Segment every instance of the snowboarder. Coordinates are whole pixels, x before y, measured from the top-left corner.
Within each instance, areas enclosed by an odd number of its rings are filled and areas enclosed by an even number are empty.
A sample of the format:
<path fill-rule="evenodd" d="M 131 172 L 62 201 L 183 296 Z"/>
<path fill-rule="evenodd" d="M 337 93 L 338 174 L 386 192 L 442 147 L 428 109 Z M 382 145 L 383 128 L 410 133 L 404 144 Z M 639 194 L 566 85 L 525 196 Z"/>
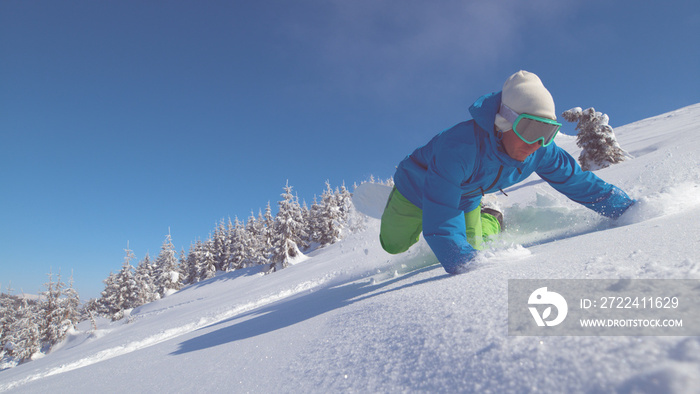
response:
<path fill-rule="evenodd" d="M 635 202 L 625 192 L 613 185 L 605 182 L 593 173 L 582 171 L 575 159 L 553 141 L 561 126 L 556 120 L 554 100 L 537 75 L 526 71 L 519 71 L 507 79 L 501 91 L 482 96 L 469 109 L 473 118 L 440 133 L 401 161 L 394 176 L 395 187 L 392 191 L 381 219 L 380 241 L 384 249 L 391 254 L 403 253 L 417 242 L 422 231 L 427 242 L 446 271 L 452 275 L 468 271 L 468 264 L 477 254 L 483 239 L 498 234 L 503 228 L 503 216 L 500 211 L 482 206 L 482 197 L 489 193 L 494 193 L 524 180 L 535 172 L 555 189 L 571 199 L 609 218 L 617 218 Z"/>

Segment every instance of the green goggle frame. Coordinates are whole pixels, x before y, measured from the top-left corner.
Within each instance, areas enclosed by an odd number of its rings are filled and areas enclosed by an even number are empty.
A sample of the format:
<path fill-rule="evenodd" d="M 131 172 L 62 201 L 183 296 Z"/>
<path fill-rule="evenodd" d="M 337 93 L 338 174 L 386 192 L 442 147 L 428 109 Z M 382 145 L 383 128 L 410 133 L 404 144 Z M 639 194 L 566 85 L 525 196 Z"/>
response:
<path fill-rule="evenodd" d="M 529 144 L 533 144 L 539 141 L 541 141 L 542 146 L 547 146 L 551 144 L 562 125 L 562 124 L 550 119 L 540 117 L 527 114 L 520 114 L 513 124 L 513 130 L 520 139 Z"/>
<path fill-rule="evenodd" d="M 512 128 L 515 133 L 520 139 L 528 144 L 534 144 L 541 140 L 541 146 L 548 146 L 553 142 L 554 138 L 560 129 L 562 124 L 551 119 L 524 113 L 518 114 L 505 104 L 501 103 L 501 107 L 499 111 L 500 115 L 513 124 Z"/>

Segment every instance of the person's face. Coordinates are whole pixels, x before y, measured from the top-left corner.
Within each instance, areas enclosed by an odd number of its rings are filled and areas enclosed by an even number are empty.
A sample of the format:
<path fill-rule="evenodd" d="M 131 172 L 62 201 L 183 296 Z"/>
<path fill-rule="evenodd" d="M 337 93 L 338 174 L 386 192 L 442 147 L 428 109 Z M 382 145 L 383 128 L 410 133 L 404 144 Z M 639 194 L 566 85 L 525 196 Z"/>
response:
<path fill-rule="evenodd" d="M 518 137 L 512 129 L 509 130 L 503 133 L 502 141 L 507 154 L 512 158 L 522 162 L 530 155 L 542 146 L 539 141 L 533 144 L 528 144 Z"/>

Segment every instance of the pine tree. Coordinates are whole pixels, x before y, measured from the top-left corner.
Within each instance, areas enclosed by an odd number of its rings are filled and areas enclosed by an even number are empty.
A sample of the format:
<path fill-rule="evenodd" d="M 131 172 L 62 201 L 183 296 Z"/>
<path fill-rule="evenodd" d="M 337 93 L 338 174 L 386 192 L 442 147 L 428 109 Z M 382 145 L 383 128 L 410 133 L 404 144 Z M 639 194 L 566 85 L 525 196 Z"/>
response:
<path fill-rule="evenodd" d="M 98 313 L 108 316 L 113 320 L 119 320 L 124 316 L 124 312 L 139 305 L 139 292 L 134 275 L 134 269 L 131 263 L 135 257 L 133 253 L 128 247 L 125 249 L 126 255 L 121 270 L 117 273 L 112 273 L 104 280 L 105 288 L 101 294 L 101 298 L 96 302 L 99 307 Z"/>
<path fill-rule="evenodd" d="M 135 257 L 132 251 L 127 249 L 125 258 L 121 270 L 116 274 L 115 279 L 116 292 L 114 294 L 112 309 L 115 311 L 111 314 L 112 320 L 118 320 L 123 317 L 125 311 L 138 306 L 138 296 L 139 292 L 134 275 L 134 268 L 131 264 Z"/>
<path fill-rule="evenodd" d="M 62 326 L 62 330 L 64 333 L 73 328 L 82 320 L 81 306 L 79 294 L 74 287 L 74 282 L 72 274 L 71 276 L 67 288 L 64 289 L 63 296 L 61 300 L 63 307 Z"/>
<path fill-rule="evenodd" d="M 317 196 L 314 195 L 313 203 L 309 209 L 308 214 L 308 218 L 306 222 L 307 226 L 306 230 L 309 244 L 315 243 L 322 246 L 322 234 L 324 226 L 322 211 L 322 206 L 318 202 Z"/>
<path fill-rule="evenodd" d="M 242 258 L 234 258 L 234 254 L 236 253 L 236 249 L 240 249 L 241 245 L 238 245 L 240 236 L 240 230 L 242 226 L 236 215 L 233 222 L 228 218 L 225 234 L 226 244 L 226 251 L 225 258 L 223 262 L 223 271 L 230 271 L 240 268 Z"/>
<path fill-rule="evenodd" d="M 316 242 L 323 246 L 337 242 L 342 238 L 342 232 L 347 222 L 351 206 L 350 200 L 351 196 L 344 185 L 339 189 L 333 191 L 328 180 L 326 183 L 326 189 L 321 196 L 321 201 L 317 208 L 313 209 L 313 221 L 316 233 Z"/>
<path fill-rule="evenodd" d="M 144 259 L 140 261 L 135 270 L 134 279 L 138 290 L 136 300 L 136 306 L 147 304 L 160 298 L 155 285 L 155 265 L 151 260 L 149 254 L 147 253 Z"/>
<path fill-rule="evenodd" d="M 40 312 L 42 316 L 40 330 L 41 339 L 44 350 L 48 350 L 50 347 L 64 339 L 68 332 L 73 329 L 80 322 L 80 301 L 79 296 L 73 285 L 73 280 L 72 275 L 68 286 L 63 282 L 59 273 L 55 284 L 52 280 L 52 275 L 49 273 L 49 282 L 45 285 L 47 289 L 43 294 L 43 300 L 40 304 Z"/>
<path fill-rule="evenodd" d="M 272 257 L 273 244 L 275 236 L 275 222 L 270 204 L 268 200 L 264 215 L 261 217 L 259 229 L 260 228 L 259 248 L 263 258 L 260 263 L 262 265 L 267 265 L 271 263 Z"/>
<path fill-rule="evenodd" d="M 241 242 L 244 244 L 243 249 L 245 252 L 243 263 L 243 267 L 250 267 L 258 265 L 262 265 L 267 262 L 266 251 L 263 238 L 265 229 L 263 222 L 263 217 L 261 211 L 257 220 L 252 212 L 245 226 L 241 235 Z"/>
<path fill-rule="evenodd" d="M 9 328 L 10 333 L 5 344 L 5 348 L 6 354 L 21 363 L 30 360 L 32 356 L 41 350 L 41 341 L 40 324 L 36 323 L 42 321 L 37 306 L 28 302 L 26 298 L 21 300 L 19 306 L 16 311 L 15 319 Z"/>
<path fill-rule="evenodd" d="M 305 208 L 299 203 L 298 195 L 295 195 L 293 198 L 292 206 L 294 210 L 294 214 L 293 216 L 297 222 L 296 228 L 294 232 L 295 236 L 293 239 L 297 246 L 300 250 L 304 250 L 308 249 L 309 245 L 308 241 L 309 237 L 307 231 L 308 225 L 307 221 L 308 217 L 308 207 L 305 213 Z"/>
<path fill-rule="evenodd" d="M 175 250 L 171 240 L 171 236 L 169 233 L 165 239 L 155 263 L 155 278 L 154 282 L 156 290 L 160 297 L 163 297 L 172 291 L 180 290 L 180 285 L 178 263 Z"/>
<path fill-rule="evenodd" d="M 301 205 L 301 214 L 302 222 L 304 226 L 303 231 L 303 237 L 302 242 L 303 240 L 304 249 L 308 249 L 311 242 L 311 230 L 312 232 L 311 223 L 311 215 L 310 210 L 307 205 L 305 199 Z"/>
<path fill-rule="evenodd" d="M 101 315 L 110 316 L 118 312 L 119 286 L 117 282 L 117 274 L 111 272 L 103 282 L 105 284 L 105 288 L 101 293 L 101 297 L 97 300 L 95 313 L 96 312 Z"/>
<path fill-rule="evenodd" d="M 53 282 L 53 273 L 48 274 L 49 281 L 44 284 L 46 291 L 42 292 L 42 299 L 40 311 L 42 315 L 41 324 L 39 328 L 41 340 L 45 351 L 53 344 L 58 342 L 62 337 L 61 332 L 61 322 L 63 313 L 60 299 L 62 295 L 64 285 L 60 278 L 60 273 L 56 283 Z"/>
<path fill-rule="evenodd" d="M 327 188 L 322 195 L 322 216 L 321 221 L 323 225 L 321 236 L 321 245 L 327 245 L 336 242 L 340 239 L 340 228 L 342 221 L 342 214 L 339 203 L 338 192 L 333 192 L 329 183 L 326 183 Z"/>
<path fill-rule="evenodd" d="M 222 219 L 214 232 L 212 239 L 212 252 L 214 256 L 216 271 L 227 271 L 231 254 L 231 243 L 230 234 L 232 226 L 230 218 L 227 227 Z"/>
<path fill-rule="evenodd" d="M 11 340 L 11 333 L 10 328 L 16 320 L 16 309 L 15 305 L 16 301 L 15 297 L 11 295 L 11 289 L 8 289 L 8 293 L 4 294 L 0 293 L 0 360 L 8 353 L 8 349 L 5 348 Z"/>
<path fill-rule="evenodd" d="M 181 287 L 190 283 L 188 275 L 189 274 L 187 264 L 187 260 L 188 254 L 186 253 L 184 248 L 181 248 L 179 260 L 178 270 L 179 274 L 179 283 Z"/>
<path fill-rule="evenodd" d="M 343 238 L 348 231 L 357 231 L 363 227 L 362 222 L 358 222 L 358 217 L 354 214 L 355 210 L 352 200 L 352 194 L 345 186 L 344 181 L 338 193 L 336 193 L 336 197 L 340 212 L 340 221 L 339 225 L 340 229 L 340 233 L 337 241 Z M 390 178 L 389 181 L 393 181 Z"/>
<path fill-rule="evenodd" d="M 185 277 L 183 283 L 186 284 L 191 284 L 196 283 L 200 280 L 198 271 L 199 263 L 201 257 L 202 251 L 202 246 L 201 241 L 197 240 L 196 243 L 190 245 L 190 248 L 185 261 L 183 265 L 182 261 L 180 267 L 180 271 Z"/>
<path fill-rule="evenodd" d="M 578 122 L 576 129 L 579 130 L 577 137 L 577 146 L 583 149 L 578 159 L 582 169 L 586 171 L 591 171 L 607 167 L 625 160 L 625 155 L 617 141 L 612 127 L 608 125 L 609 119 L 607 115 L 600 112 L 596 112 L 594 108 L 590 108 L 583 110 L 579 107 L 575 107 L 565 112 L 561 115 L 569 122 Z"/>
<path fill-rule="evenodd" d="M 291 192 L 293 188 L 287 184 L 282 195 L 283 200 L 279 202 L 279 211 L 275 218 L 274 231 L 274 235 L 271 253 L 271 261 L 268 272 L 273 272 L 288 267 L 294 259 L 298 257 L 302 254 L 298 247 L 303 244 L 306 236 L 304 232 L 305 226 L 298 200 Z"/>
<path fill-rule="evenodd" d="M 213 245 L 211 238 L 201 245 L 200 255 L 198 256 L 197 267 L 197 275 L 198 281 L 200 281 L 212 278 L 216 275 L 216 261 L 214 256 Z"/>
<path fill-rule="evenodd" d="M 341 219 L 342 223 L 346 223 L 348 220 L 350 215 L 353 208 L 352 201 L 352 194 L 345 186 L 344 181 L 340 188 L 340 191 L 336 193 L 336 198 L 341 214 Z"/>
<path fill-rule="evenodd" d="M 235 223 L 230 228 L 228 236 L 231 244 L 229 259 L 227 265 L 227 271 L 229 271 L 244 268 L 246 260 L 248 257 L 248 245 L 247 234 L 244 227 L 236 216 Z"/>

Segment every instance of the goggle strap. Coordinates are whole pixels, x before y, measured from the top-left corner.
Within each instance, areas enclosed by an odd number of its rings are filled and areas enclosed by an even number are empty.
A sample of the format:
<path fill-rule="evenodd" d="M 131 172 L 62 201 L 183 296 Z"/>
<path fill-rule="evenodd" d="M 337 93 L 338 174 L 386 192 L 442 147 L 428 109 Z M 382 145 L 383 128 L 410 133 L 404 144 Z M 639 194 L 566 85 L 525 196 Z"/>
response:
<path fill-rule="evenodd" d="M 505 119 L 512 124 L 514 124 L 519 114 L 517 113 L 509 107 L 502 102 L 499 110 L 499 114 Z"/>

